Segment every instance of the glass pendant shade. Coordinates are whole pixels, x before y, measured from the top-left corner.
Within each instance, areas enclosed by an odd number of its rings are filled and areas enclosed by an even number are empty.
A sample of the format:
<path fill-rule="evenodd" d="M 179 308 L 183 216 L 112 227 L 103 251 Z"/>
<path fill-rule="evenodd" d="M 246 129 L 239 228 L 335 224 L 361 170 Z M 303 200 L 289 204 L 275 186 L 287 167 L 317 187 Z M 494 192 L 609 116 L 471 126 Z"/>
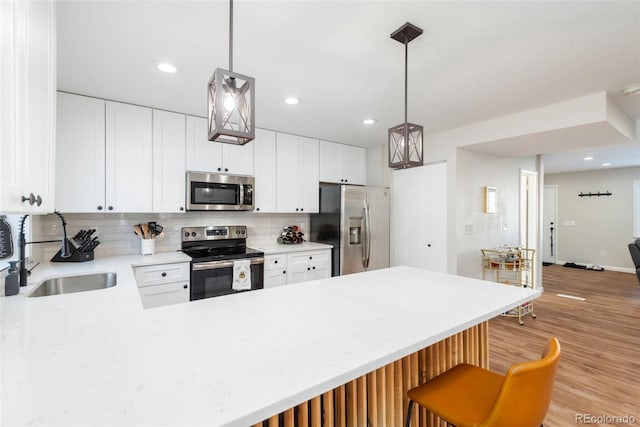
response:
<path fill-rule="evenodd" d="M 406 122 L 389 129 L 389 167 L 393 169 L 401 169 L 420 166 L 423 166 L 423 126 Z"/>
<path fill-rule="evenodd" d="M 208 141 L 213 141 L 241 145 L 248 143 L 255 138 L 254 111 L 255 82 L 254 78 L 223 69 L 217 68 L 211 77 L 208 84 Z"/>

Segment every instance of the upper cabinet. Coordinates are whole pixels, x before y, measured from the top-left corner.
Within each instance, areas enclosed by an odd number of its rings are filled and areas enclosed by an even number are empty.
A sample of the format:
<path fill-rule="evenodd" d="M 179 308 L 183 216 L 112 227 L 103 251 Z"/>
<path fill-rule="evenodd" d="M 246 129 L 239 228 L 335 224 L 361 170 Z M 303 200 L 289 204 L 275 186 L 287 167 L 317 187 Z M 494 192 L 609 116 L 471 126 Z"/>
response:
<path fill-rule="evenodd" d="M 191 116 L 187 116 L 186 142 L 187 152 L 186 168 L 191 171 L 214 172 L 238 175 L 243 175 L 254 176 L 254 143 L 253 141 L 241 146 L 230 144 L 208 141 L 208 134 L 207 119 Z"/>
<path fill-rule="evenodd" d="M 186 121 L 185 115 L 153 109 L 153 212 L 185 212 L 186 175 L 185 162 L 186 155 L 185 132 Z"/>
<path fill-rule="evenodd" d="M 341 184 L 347 184 L 366 185 L 366 149 L 352 146 L 324 141 L 320 141 L 320 150 L 319 148 L 320 164 L 319 179 L 323 182 L 329 182 Z"/>
<path fill-rule="evenodd" d="M 256 129 L 256 136 L 254 140 L 255 172 L 255 197 L 254 204 L 256 212 L 277 212 L 277 167 L 276 144 L 276 133 L 272 131 L 260 129 Z"/>
<path fill-rule="evenodd" d="M 152 172 L 153 162 L 152 129 L 152 109 L 128 104 L 106 101 L 106 155 L 105 159 L 106 171 L 106 185 L 105 198 L 108 211 L 123 212 L 152 212 L 153 179 Z"/>
<path fill-rule="evenodd" d="M 54 206 L 55 125 L 56 52 L 55 46 L 55 1 L 31 1 L 8 0 L 0 2 L 0 27 L 2 31 L 0 42 L 0 150 L 0 213 L 52 213 Z"/>
<path fill-rule="evenodd" d="M 105 100 L 59 92 L 57 96 L 57 113 L 56 176 L 55 180 L 56 190 L 55 208 L 62 212 L 97 212 L 106 209 L 105 204 Z"/>
<path fill-rule="evenodd" d="M 318 167 L 319 151 L 318 140 L 289 134 L 277 133 L 276 140 L 277 164 L 277 212 L 294 212 L 311 213 L 318 212 L 319 182 Z"/>

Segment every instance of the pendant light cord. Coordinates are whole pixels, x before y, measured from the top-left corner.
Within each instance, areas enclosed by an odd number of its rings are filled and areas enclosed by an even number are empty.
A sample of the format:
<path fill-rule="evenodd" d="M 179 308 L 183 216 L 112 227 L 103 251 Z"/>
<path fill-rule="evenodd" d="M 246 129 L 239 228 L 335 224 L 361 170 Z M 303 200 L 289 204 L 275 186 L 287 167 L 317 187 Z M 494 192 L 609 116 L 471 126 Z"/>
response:
<path fill-rule="evenodd" d="M 229 15 L 229 71 L 233 71 L 233 0 L 230 0 Z"/>
<path fill-rule="evenodd" d="M 404 120 L 405 124 L 408 123 L 408 112 L 407 114 L 408 106 L 408 42 L 409 42 L 406 35 L 405 38 L 405 43 L 404 41 L 405 49 L 405 89 L 404 93 L 405 97 L 405 115 Z"/>

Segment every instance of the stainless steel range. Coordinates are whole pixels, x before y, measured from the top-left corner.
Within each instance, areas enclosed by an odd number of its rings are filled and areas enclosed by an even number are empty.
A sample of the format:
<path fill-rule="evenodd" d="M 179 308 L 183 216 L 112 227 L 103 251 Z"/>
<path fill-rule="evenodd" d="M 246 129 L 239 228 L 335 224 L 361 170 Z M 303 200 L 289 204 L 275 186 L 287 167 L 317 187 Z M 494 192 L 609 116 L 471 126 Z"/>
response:
<path fill-rule="evenodd" d="M 190 301 L 240 292 L 233 289 L 234 273 L 234 263 L 239 260 L 249 259 L 250 265 L 250 274 L 251 290 L 263 289 L 264 261 L 264 253 L 253 249 L 246 246 L 247 230 L 246 226 L 210 226 L 206 227 L 182 227 L 182 251 L 191 257 L 191 280 Z"/>

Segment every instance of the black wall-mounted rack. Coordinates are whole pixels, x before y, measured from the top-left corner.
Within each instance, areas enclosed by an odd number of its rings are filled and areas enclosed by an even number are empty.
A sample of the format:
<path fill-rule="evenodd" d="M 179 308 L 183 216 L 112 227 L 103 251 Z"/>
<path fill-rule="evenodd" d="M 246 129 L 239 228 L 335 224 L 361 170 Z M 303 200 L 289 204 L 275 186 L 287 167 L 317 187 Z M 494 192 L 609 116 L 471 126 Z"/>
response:
<path fill-rule="evenodd" d="M 580 197 L 584 197 L 603 196 L 611 196 L 612 194 L 611 192 L 607 191 L 606 193 L 602 193 L 598 191 L 597 193 L 591 193 L 593 192 L 585 193 L 581 192 L 577 195 Z"/>

